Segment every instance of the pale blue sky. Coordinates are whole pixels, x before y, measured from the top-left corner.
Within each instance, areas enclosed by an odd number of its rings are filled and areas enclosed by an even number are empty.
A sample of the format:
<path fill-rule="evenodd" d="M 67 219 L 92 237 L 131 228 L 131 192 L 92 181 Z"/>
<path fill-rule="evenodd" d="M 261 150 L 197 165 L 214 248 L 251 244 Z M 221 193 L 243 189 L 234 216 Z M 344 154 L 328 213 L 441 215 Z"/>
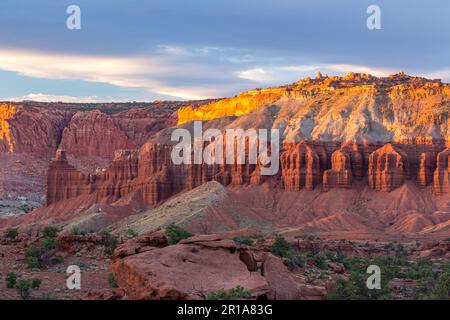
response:
<path fill-rule="evenodd" d="M 324 73 L 339 74 L 351 71 L 372 73 L 382 75 L 403 70 L 408 73 L 450 80 L 450 2 L 439 0 L 420 1 L 408 0 L 339 0 L 188 0 L 124 0 L 1 0 L 0 6 L 0 99 L 20 99 L 29 97 L 44 100 L 91 101 L 146 101 L 156 99 L 182 99 L 229 96 L 246 89 L 289 83 L 320 70 Z M 81 7 L 82 30 L 67 30 L 66 25 L 66 7 L 73 3 Z M 366 28 L 366 9 L 371 4 L 380 5 L 382 29 L 371 31 Z"/>

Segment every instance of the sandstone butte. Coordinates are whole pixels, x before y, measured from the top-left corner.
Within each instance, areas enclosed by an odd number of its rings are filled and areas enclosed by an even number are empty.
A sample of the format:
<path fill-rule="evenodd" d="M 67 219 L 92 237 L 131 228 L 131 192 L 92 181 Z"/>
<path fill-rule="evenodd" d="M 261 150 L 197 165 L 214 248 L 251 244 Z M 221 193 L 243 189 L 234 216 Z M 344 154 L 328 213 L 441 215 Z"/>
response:
<path fill-rule="evenodd" d="M 111 116 L 90 112 L 85 121 L 85 113 L 71 114 L 67 119 L 58 113 L 61 135 L 49 144 L 53 150 L 60 149 L 48 169 L 46 198 L 49 209 L 42 208 L 28 218 L 38 220 L 56 210 L 64 217 L 64 211 L 74 212 L 77 201 L 86 208 L 94 204 L 129 204 L 140 210 L 155 207 L 177 194 L 191 190 L 209 181 L 216 181 L 228 187 L 269 185 L 273 192 L 278 189 L 287 192 L 331 192 L 335 190 L 351 190 L 365 186 L 376 193 L 391 193 L 406 185 L 411 195 L 405 210 L 418 229 L 448 221 L 449 179 L 449 134 L 450 86 L 440 81 L 408 76 L 402 73 L 383 78 L 351 73 L 344 77 L 328 77 L 306 78 L 290 85 L 273 88 L 252 90 L 235 97 L 199 105 L 184 107 L 175 112 L 178 126 L 166 121 L 170 117 L 165 115 L 149 130 L 148 116 L 143 117 L 143 123 L 139 126 L 134 115 Z M 279 128 L 283 141 L 280 153 L 280 170 L 276 176 L 260 176 L 260 165 L 239 164 L 219 165 L 174 165 L 169 156 L 174 143 L 170 141 L 170 133 L 179 126 L 192 131 L 192 120 L 205 120 L 204 125 L 221 129 L 232 128 Z M 108 168 L 89 172 L 79 168 L 76 156 L 107 156 L 113 159 Z M 411 205 L 418 202 L 416 194 L 426 197 L 427 208 L 434 208 L 435 216 L 426 218 L 427 222 L 420 224 L 423 204 Z M 12 140 L 18 139 L 13 130 L 21 125 L 13 120 L 9 120 Z M 149 134 L 143 134 L 141 130 L 148 130 Z M 15 143 L 15 151 L 21 143 Z"/>

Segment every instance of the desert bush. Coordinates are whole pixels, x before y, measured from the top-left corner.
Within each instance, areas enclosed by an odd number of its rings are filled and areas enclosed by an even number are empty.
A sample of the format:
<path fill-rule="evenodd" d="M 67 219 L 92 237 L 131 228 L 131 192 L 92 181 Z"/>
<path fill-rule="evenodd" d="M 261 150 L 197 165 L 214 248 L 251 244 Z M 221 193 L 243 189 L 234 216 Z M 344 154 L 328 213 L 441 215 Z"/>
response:
<path fill-rule="evenodd" d="M 373 290 L 368 289 L 366 283 L 366 274 L 363 272 L 352 272 L 347 280 L 340 278 L 337 281 L 334 289 L 327 294 L 327 299 L 334 300 L 386 300 L 390 299 L 390 291 L 389 287 L 385 281 L 382 281 L 381 289 Z"/>
<path fill-rule="evenodd" d="M 51 238 L 55 238 L 57 235 L 59 231 L 59 229 L 55 227 L 51 226 L 46 226 L 41 232 L 44 237 Z"/>
<path fill-rule="evenodd" d="M 31 278 L 31 288 L 34 289 L 39 289 L 42 282 L 41 280 L 37 278 L 33 278 L 32 280 Z"/>
<path fill-rule="evenodd" d="M 57 239 L 50 237 L 45 237 L 41 242 L 42 245 L 45 249 L 50 250 L 57 249 L 59 246 L 59 242 Z"/>
<path fill-rule="evenodd" d="M 441 275 L 438 280 L 436 287 L 436 294 L 439 300 L 450 300 L 450 273 L 445 272 Z"/>
<path fill-rule="evenodd" d="M 22 279 L 21 281 L 20 279 L 16 285 L 16 289 L 21 298 L 25 300 L 29 299 L 31 292 L 31 287 L 32 285 L 31 280 L 27 279 Z"/>
<path fill-rule="evenodd" d="M 223 290 L 214 291 L 207 294 L 207 299 L 210 300 L 228 300 L 247 299 L 251 299 L 252 295 L 250 291 L 246 290 L 242 287 L 241 286 L 237 286 L 237 287 L 231 289 L 227 291 Z"/>
<path fill-rule="evenodd" d="M 254 243 L 252 239 L 246 236 L 240 236 L 233 238 L 233 239 L 236 244 L 252 246 Z"/>
<path fill-rule="evenodd" d="M 17 238 L 19 233 L 18 232 L 18 228 L 8 228 L 5 232 L 5 236 L 8 238 L 12 239 L 16 239 Z"/>
<path fill-rule="evenodd" d="M 182 240 L 186 239 L 192 236 L 192 234 L 191 233 L 176 225 L 172 223 L 166 228 L 165 233 L 168 240 L 168 243 L 171 245 L 175 244 Z"/>
<path fill-rule="evenodd" d="M 59 255 L 55 255 L 51 260 L 51 263 L 54 264 L 59 264 L 64 263 L 64 258 L 63 256 L 58 254 Z"/>
<path fill-rule="evenodd" d="M 126 235 L 129 237 L 133 238 L 138 236 L 138 233 L 134 230 L 130 228 L 126 231 Z"/>
<path fill-rule="evenodd" d="M 305 266 L 306 264 L 306 256 L 300 252 L 294 251 L 287 257 L 288 268 L 292 271 L 293 270 L 296 268 L 301 268 Z"/>
<path fill-rule="evenodd" d="M 327 263 L 326 254 L 321 252 L 319 252 L 319 253 L 311 255 L 310 258 L 310 259 L 315 266 L 320 269 L 326 269 L 327 267 Z"/>
<path fill-rule="evenodd" d="M 269 251 L 273 253 L 275 255 L 282 257 L 289 257 L 292 253 L 292 249 L 288 242 L 282 236 L 278 235 L 277 235 L 273 244 L 270 246 Z"/>
<path fill-rule="evenodd" d="M 16 284 L 17 279 L 17 275 L 15 273 L 11 272 L 9 272 L 6 277 L 6 287 L 9 288 L 14 288 L 14 287 Z"/>
<path fill-rule="evenodd" d="M 40 268 L 42 265 L 43 260 L 42 255 L 42 250 L 36 246 L 32 245 L 33 246 L 28 247 L 25 252 L 25 261 L 29 269 L 30 268 Z"/>

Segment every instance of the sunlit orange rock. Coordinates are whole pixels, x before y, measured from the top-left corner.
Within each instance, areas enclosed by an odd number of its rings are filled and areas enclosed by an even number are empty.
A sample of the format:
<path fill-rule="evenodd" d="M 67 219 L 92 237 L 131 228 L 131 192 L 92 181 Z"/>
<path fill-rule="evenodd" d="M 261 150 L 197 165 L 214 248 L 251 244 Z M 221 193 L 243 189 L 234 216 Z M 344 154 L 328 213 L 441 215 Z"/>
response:
<path fill-rule="evenodd" d="M 14 117 L 15 113 L 15 107 L 10 105 L 0 105 L 0 151 L 5 151 L 10 153 L 14 152 L 14 144 L 12 138 L 10 125 L 9 120 Z"/>
<path fill-rule="evenodd" d="M 408 177 L 408 173 L 409 171 L 407 155 L 403 151 L 389 143 L 388 143 L 371 154 L 369 158 L 368 177 L 369 175 L 369 186 L 372 188 L 380 191 L 389 192 L 398 187 L 401 186 Z"/>
<path fill-rule="evenodd" d="M 332 162 L 332 168 L 324 171 L 323 180 L 323 186 L 324 190 L 328 190 L 330 188 L 351 188 L 352 186 L 351 156 L 344 150 L 338 150 L 333 153 L 331 160 Z"/>
<path fill-rule="evenodd" d="M 435 193 L 440 194 L 448 193 L 450 189 L 450 168 L 449 164 L 450 160 L 450 148 L 448 148 L 438 154 L 437 159 L 437 165 L 436 169 L 434 173 L 434 187 Z"/>
<path fill-rule="evenodd" d="M 282 175 L 282 180 L 284 188 L 289 191 L 298 191 L 303 188 L 310 190 L 314 189 L 314 187 L 322 182 L 322 176 L 321 159 L 316 151 L 308 143 L 302 142 L 298 144 L 286 144 L 283 151 L 280 156 L 280 164 Z"/>

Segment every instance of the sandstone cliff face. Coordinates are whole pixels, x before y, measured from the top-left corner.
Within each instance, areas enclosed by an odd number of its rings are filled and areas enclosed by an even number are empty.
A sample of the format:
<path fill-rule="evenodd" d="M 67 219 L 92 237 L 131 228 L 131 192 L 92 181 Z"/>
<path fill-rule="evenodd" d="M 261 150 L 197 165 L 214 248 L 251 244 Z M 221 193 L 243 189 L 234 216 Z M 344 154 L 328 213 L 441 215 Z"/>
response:
<path fill-rule="evenodd" d="M 38 155 L 45 155 L 52 154 L 56 149 L 61 139 L 62 132 L 69 122 L 73 112 L 52 109 L 26 108 L 20 106 L 4 105 L 0 105 L 0 152 L 17 153 L 32 153 Z"/>
<path fill-rule="evenodd" d="M 434 188 L 437 194 L 442 194 L 450 192 L 450 168 L 449 164 L 450 158 L 450 148 L 448 148 L 438 154 L 437 159 L 437 164 L 436 169 L 434 173 Z"/>
<path fill-rule="evenodd" d="M 318 153 L 310 146 L 306 143 L 301 143 L 296 145 L 289 145 L 285 146 L 284 151 L 281 155 L 280 159 L 280 163 L 282 175 L 282 180 L 284 188 L 289 191 L 298 191 L 303 188 L 310 190 L 314 189 L 314 187 L 321 183 L 322 177 L 322 172 L 323 168 L 321 164 L 327 160 L 325 159 L 321 159 Z M 321 153 L 321 155 L 327 155 L 322 153 Z"/>
<path fill-rule="evenodd" d="M 440 81 L 408 76 L 402 73 L 383 78 L 379 78 L 364 74 L 351 73 L 344 77 L 322 77 L 314 79 L 307 78 L 292 84 L 275 88 L 252 90 L 241 94 L 235 98 L 226 99 L 207 105 L 196 108 L 178 110 L 179 125 L 194 120 L 209 120 L 227 116 L 257 116 L 254 111 L 263 106 L 273 105 L 278 108 L 272 123 L 273 127 L 279 128 L 284 138 L 290 142 L 300 140 L 344 143 L 352 142 L 384 145 L 391 142 L 406 144 L 439 144 L 448 140 L 449 132 L 447 115 L 450 111 L 450 85 L 441 83 Z"/>
<path fill-rule="evenodd" d="M 76 197 L 84 193 L 88 193 L 92 186 L 89 184 L 94 181 L 91 181 L 89 176 L 84 175 L 68 163 L 65 152 L 60 150 L 58 150 L 48 169 L 47 178 L 47 192 L 46 197 L 47 201 L 47 205 L 60 201 Z"/>
<path fill-rule="evenodd" d="M 78 157 L 99 157 L 112 158 L 116 150 L 123 149 L 134 149 L 138 148 L 156 132 L 164 128 L 169 119 L 168 114 L 157 114 L 155 117 L 152 113 L 142 109 L 136 109 L 122 112 L 111 116 L 101 112 L 98 110 L 86 112 L 77 112 L 73 117 L 70 123 L 64 130 L 60 147 L 69 154 Z"/>
<path fill-rule="evenodd" d="M 280 154 L 280 171 L 278 175 L 268 177 L 260 175 L 259 165 L 245 164 L 187 164 L 175 165 L 171 158 L 172 146 L 148 141 L 138 150 L 117 151 L 114 160 L 108 168 L 95 174 L 89 175 L 82 174 L 69 165 L 63 156 L 58 155 L 50 165 L 48 183 L 48 204 L 69 199 L 81 195 L 93 195 L 101 202 L 111 203 L 133 193 L 149 206 L 154 206 L 175 194 L 195 188 L 209 181 L 216 181 L 226 186 L 258 185 L 268 179 L 274 181 L 280 179 L 283 189 L 297 192 L 303 189 L 312 190 L 321 185 L 325 191 L 331 188 L 351 188 L 353 181 L 362 179 L 361 171 L 367 171 L 368 185 L 377 191 L 389 192 L 401 186 L 412 177 L 416 177 L 417 184 L 424 188 L 431 183 L 430 170 L 434 165 L 433 156 L 425 154 L 420 157 L 420 171 L 410 173 L 408 155 L 397 146 L 387 144 L 371 153 L 367 160 L 368 165 L 363 167 L 363 157 L 354 145 L 351 147 L 345 146 L 333 152 L 331 158 L 331 168 L 328 169 L 328 155 L 323 145 L 312 143 L 284 144 Z M 434 186 L 436 193 L 444 193 L 448 188 L 448 152 L 441 152 L 438 157 L 439 163 L 434 176 Z"/>
<path fill-rule="evenodd" d="M 424 188 L 429 185 L 433 181 L 434 169 L 436 165 L 436 157 L 434 153 L 429 152 L 425 152 L 420 155 L 419 162 L 419 169 L 417 177 L 417 181 L 418 185 Z"/>
<path fill-rule="evenodd" d="M 332 158 L 332 168 L 324 172 L 323 181 L 323 186 L 324 190 L 328 190 L 330 188 L 351 188 L 352 186 L 351 158 L 349 154 L 342 150 L 338 150 L 333 153 Z"/>
<path fill-rule="evenodd" d="M 381 191 L 389 192 L 402 185 L 409 176 L 408 160 L 406 154 L 398 148 L 390 144 L 387 144 L 370 155 L 369 160 L 368 176 L 369 178 L 369 186 L 374 189 Z"/>

